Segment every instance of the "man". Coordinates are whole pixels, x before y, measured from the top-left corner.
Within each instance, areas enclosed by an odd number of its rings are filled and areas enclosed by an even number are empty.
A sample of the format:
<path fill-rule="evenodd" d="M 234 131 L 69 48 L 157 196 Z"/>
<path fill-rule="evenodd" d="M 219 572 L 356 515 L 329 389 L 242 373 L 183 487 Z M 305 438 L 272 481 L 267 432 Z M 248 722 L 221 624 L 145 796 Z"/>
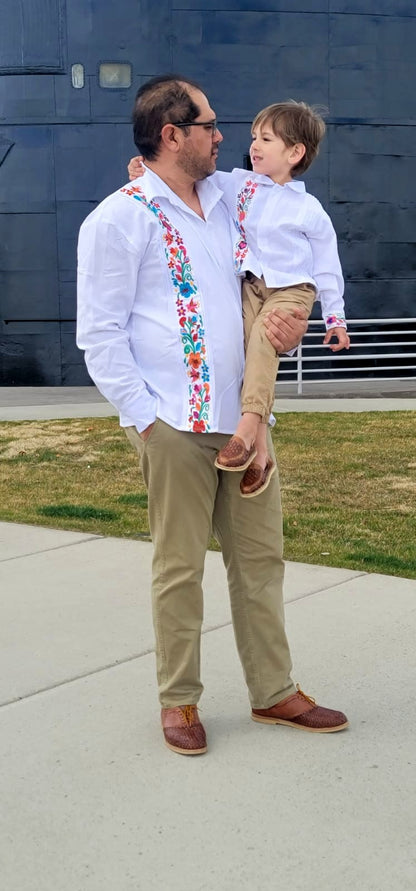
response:
<path fill-rule="evenodd" d="M 277 473 L 266 491 L 252 501 L 240 498 L 239 474 L 218 471 L 213 461 L 240 418 L 240 390 L 244 363 L 240 284 L 233 271 L 230 221 L 219 189 L 210 181 L 222 137 L 207 98 L 197 84 L 183 77 L 170 75 L 152 79 L 138 90 L 133 120 L 135 144 L 145 159 L 145 176 L 108 197 L 82 224 L 79 242 L 79 287 L 78 346 L 84 350 L 88 371 L 98 387 L 120 413 L 120 423 L 139 452 L 149 497 L 149 517 L 154 549 L 152 595 L 159 691 L 164 739 L 169 748 L 184 755 L 206 752 L 206 735 L 196 708 L 203 688 L 200 678 L 200 640 L 203 610 L 202 579 L 205 556 L 211 529 L 220 543 L 227 572 L 235 637 L 248 688 L 254 721 L 286 724 L 308 730 L 327 732 L 342 730 L 348 724 L 344 714 L 320 707 L 292 684 L 289 649 L 284 628 L 282 589 L 283 575 L 281 513 Z M 271 326 L 270 340 L 281 353 L 298 344 L 307 325 L 301 320 L 282 312 Z"/>

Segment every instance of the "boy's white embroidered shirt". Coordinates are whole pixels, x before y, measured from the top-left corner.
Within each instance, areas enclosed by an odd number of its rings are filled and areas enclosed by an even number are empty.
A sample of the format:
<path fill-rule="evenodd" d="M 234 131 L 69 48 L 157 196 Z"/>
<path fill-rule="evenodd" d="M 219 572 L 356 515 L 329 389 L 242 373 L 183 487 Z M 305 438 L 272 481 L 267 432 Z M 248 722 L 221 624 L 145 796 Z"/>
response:
<path fill-rule="evenodd" d="M 294 180 L 282 186 L 272 181 L 269 177 L 235 168 L 231 173 L 216 172 L 213 176 L 214 182 L 224 191 L 224 198 L 235 221 L 234 256 L 237 274 L 249 270 L 258 277 L 263 276 L 267 287 L 274 288 L 286 287 L 303 282 L 309 282 L 317 287 L 317 299 L 321 300 L 323 318 L 327 327 L 334 327 L 328 321 L 332 315 L 345 326 L 345 314 L 343 297 L 344 283 L 338 252 L 336 234 L 330 218 L 318 200 L 307 192 L 303 182 Z"/>
<path fill-rule="evenodd" d="M 240 418 L 240 393 L 244 364 L 240 279 L 234 275 L 229 215 L 219 189 L 211 179 L 198 182 L 197 188 L 205 220 L 196 215 L 153 171 L 147 170 L 144 176 L 106 198 L 85 220 L 80 231 L 78 249 L 78 304 L 77 345 L 84 350 L 88 371 L 102 393 L 119 412 L 121 426 L 134 425 L 141 432 L 158 417 L 179 430 L 233 432 Z M 136 198 L 141 194 L 145 202 Z"/>

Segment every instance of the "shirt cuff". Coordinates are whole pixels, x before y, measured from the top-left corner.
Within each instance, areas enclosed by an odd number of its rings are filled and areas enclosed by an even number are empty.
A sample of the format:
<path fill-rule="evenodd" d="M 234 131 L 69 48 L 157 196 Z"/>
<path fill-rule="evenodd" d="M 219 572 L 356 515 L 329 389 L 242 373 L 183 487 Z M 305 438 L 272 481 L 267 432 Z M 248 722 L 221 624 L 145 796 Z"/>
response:
<path fill-rule="evenodd" d="M 326 330 L 336 327 L 347 329 L 347 324 L 345 318 L 337 315 L 332 314 L 325 317 L 324 322 L 325 322 Z"/>

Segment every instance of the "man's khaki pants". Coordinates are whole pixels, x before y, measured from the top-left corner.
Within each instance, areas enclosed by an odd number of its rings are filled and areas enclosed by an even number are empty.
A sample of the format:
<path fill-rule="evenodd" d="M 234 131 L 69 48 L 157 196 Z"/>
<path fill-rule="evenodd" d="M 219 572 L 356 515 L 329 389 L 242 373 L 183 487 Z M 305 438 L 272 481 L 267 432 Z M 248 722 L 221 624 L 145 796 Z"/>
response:
<path fill-rule="evenodd" d="M 275 384 L 279 362 L 279 358 L 267 337 L 264 322 L 266 314 L 275 308 L 291 312 L 295 308 L 306 310 L 307 318 L 311 313 L 316 293 L 314 286 L 303 283 L 284 288 L 267 288 L 263 278 L 259 279 L 253 274 L 249 272 L 243 282 L 242 296 L 245 351 L 246 355 L 244 378 L 242 392 L 242 412 L 253 412 L 261 415 L 262 422 L 267 424 L 274 402 Z"/>
<path fill-rule="evenodd" d="M 154 549 L 152 595 L 153 616 L 156 639 L 157 671 L 161 706 L 166 707 L 198 703 L 203 688 L 200 677 L 200 650 L 203 603 L 202 580 L 205 556 L 211 531 L 220 543 L 227 572 L 235 637 L 253 708 L 268 708 L 295 691 L 290 675 L 291 661 L 284 625 L 282 587 L 284 568 L 282 557 L 282 523 L 278 474 L 274 475 L 268 488 L 255 499 L 241 499 L 239 487 L 241 473 L 218 471 L 213 463 L 217 453 L 229 439 L 228 435 L 213 433 L 195 433 L 179 431 L 157 419 L 146 442 L 141 440 L 135 427 L 126 428 L 126 434 L 139 453 L 149 500 L 149 517 Z"/>

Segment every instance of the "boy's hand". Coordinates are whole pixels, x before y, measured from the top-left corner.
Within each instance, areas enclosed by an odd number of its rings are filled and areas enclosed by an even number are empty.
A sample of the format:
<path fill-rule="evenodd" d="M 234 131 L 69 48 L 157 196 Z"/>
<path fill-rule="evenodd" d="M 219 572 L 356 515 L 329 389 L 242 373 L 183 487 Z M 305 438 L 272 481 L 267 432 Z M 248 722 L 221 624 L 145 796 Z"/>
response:
<path fill-rule="evenodd" d="M 323 340 L 323 345 L 329 345 L 330 350 L 334 352 L 339 351 L 343 349 L 349 349 L 350 345 L 350 339 L 347 332 L 345 328 L 341 327 L 333 327 L 328 330 Z M 330 342 L 333 337 L 337 337 L 336 338 L 338 342 L 333 344 Z"/>
<path fill-rule="evenodd" d="M 143 175 L 145 171 L 145 169 L 142 163 L 143 159 L 143 156 L 134 156 L 130 161 L 128 165 L 129 181 L 133 180 Z"/>
<path fill-rule="evenodd" d="M 284 310 L 275 309 L 267 315 L 265 321 L 266 335 L 278 354 L 284 354 L 296 348 L 302 339 L 307 330 L 308 326 L 306 312 L 299 309 L 295 309 L 290 313 Z"/>

